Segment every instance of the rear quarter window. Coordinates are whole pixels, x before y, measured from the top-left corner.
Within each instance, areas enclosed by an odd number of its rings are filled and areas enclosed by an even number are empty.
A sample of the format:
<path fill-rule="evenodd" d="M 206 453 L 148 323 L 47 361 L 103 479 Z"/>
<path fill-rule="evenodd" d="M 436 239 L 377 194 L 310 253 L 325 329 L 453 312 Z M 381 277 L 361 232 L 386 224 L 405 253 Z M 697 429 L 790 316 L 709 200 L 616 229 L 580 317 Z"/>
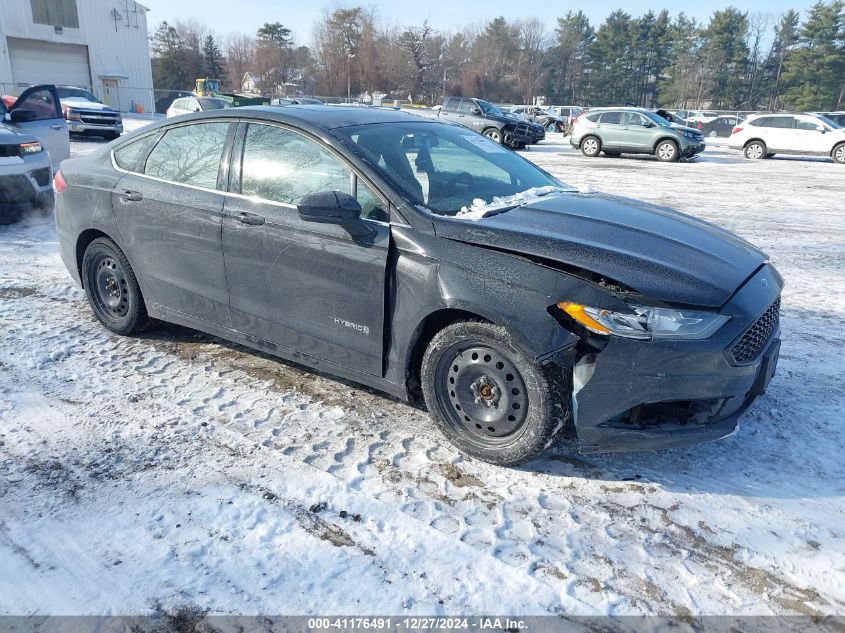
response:
<path fill-rule="evenodd" d="M 229 122 L 204 122 L 169 128 L 147 158 L 144 170 L 146 175 L 173 182 L 187 184 L 215 190 L 223 151 L 229 127 Z"/>
<path fill-rule="evenodd" d="M 157 134 L 149 134 L 149 135 L 130 141 L 114 151 L 114 159 L 118 167 L 127 171 L 137 172 L 141 172 L 147 156 L 155 141 Z"/>

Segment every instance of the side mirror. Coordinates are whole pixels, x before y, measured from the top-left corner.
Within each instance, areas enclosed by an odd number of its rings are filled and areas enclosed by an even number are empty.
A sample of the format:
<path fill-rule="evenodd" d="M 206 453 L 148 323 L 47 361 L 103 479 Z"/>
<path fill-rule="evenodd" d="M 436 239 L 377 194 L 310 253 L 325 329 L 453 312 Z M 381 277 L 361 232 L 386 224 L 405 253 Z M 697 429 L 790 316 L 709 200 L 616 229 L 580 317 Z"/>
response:
<path fill-rule="evenodd" d="M 642 124 L 644 128 L 650 128 L 654 127 L 655 124 L 653 122 L 647 121 Z"/>
<path fill-rule="evenodd" d="M 826 133 L 827 129 L 823 126 L 819 126 L 818 128 L 817 126 L 817 131 L 821 132 L 822 133 Z"/>
<path fill-rule="evenodd" d="M 39 117 L 35 111 L 27 109 L 17 109 L 10 112 L 9 116 L 9 120 L 14 123 L 19 123 L 33 121 Z"/>
<path fill-rule="evenodd" d="M 362 208 L 356 199 L 347 193 L 336 191 L 327 191 L 308 194 L 301 199 L 296 207 L 302 221 L 341 225 L 352 237 L 365 237 L 373 231 L 361 218 Z"/>
<path fill-rule="evenodd" d="M 481 115 L 481 113 L 482 113 L 480 108 L 479 108 L 476 107 L 471 110 L 472 114 L 477 115 Z"/>

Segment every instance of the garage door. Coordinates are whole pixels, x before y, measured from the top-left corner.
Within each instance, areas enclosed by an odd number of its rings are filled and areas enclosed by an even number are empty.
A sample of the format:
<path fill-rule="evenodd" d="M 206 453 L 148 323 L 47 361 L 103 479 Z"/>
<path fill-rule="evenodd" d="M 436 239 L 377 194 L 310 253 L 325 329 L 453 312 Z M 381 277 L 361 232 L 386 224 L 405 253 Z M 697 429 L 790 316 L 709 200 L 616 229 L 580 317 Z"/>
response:
<path fill-rule="evenodd" d="M 47 83 L 82 86 L 91 86 L 91 79 L 87 47 L 83 45 L 62 44 L 8 37 L 7 42 L 14 83 L 34 85 Z"/>

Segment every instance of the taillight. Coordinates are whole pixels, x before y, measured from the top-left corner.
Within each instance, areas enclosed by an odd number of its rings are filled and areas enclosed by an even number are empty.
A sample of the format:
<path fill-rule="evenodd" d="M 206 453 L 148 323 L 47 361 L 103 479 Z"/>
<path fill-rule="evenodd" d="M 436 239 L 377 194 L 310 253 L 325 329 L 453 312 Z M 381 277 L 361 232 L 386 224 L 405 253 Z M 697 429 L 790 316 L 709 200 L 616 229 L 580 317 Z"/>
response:
<path fill-rule="evenodd" d="M 737 134 L 743 130 L 743 128 L 738 126 L 733 128 L 731 134 Z"/>
<path fill-rule="evenodd" d="M 700 122 L 699 122 L 696 124 L 698 129 L 701 130 L 703 129 L 703 124 Z"/>
<path fill-rule="evenodd" d="M 53 180 L 53 188 L 56 193 L 61 193 L 65 191 L 67 187 L 67 184 L 62 174 L 61 170 L 56 170 Z"/>

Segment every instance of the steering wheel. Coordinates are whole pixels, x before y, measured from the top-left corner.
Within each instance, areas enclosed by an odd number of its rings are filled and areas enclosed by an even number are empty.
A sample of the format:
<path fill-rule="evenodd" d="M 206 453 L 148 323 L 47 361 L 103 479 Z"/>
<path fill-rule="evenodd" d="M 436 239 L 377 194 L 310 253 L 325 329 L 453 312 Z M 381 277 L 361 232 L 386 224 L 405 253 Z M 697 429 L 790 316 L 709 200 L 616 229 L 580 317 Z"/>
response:
<path fill-rule="evenodd" d="M 474 178 L 467 172 L 460 172 L 450 178 L 444 183 L 444 187 L 449 191 L 453 191 L 458 184 L 464 184 L 468 190 L 470 188 L 474 185 Z"/>

